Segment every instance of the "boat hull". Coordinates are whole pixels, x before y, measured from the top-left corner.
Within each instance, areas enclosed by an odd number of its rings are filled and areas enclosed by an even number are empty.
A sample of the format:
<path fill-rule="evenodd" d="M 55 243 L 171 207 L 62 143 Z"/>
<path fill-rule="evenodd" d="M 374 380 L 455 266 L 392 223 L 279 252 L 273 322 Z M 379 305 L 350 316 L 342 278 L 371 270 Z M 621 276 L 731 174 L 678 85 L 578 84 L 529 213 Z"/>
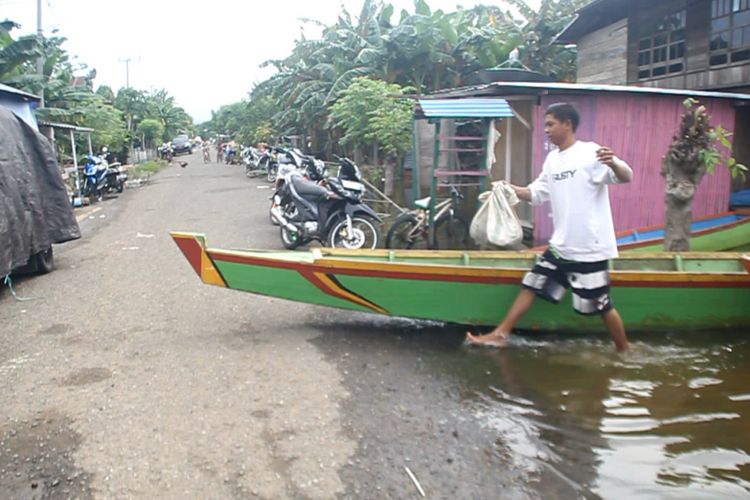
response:
<path fill-rule="evenodd" d="M 750 214 L 735 212 L 726 212 L 694 221 L 691 225 L 690 247 L 692 251 L 699 252 L 730 251 L 745 251 L 750 249 Z M 664 226 L 659 226 L 626 231 L 617 234 L 617 241 L 619 250 L 625 252 L 659 252 L 664 250 Z"/>
<path fill-rule="evenodd" d="M 187 233 L 173 233 L 173 237 L 204 282 L 242 291 L 324 306 L 396 316 L 473 325 L 494 325 L 499 323 L 517 295 L 523 275 L 533 264 L 537 256 L 533 253 L 499 252 L 484 254 L 480 252 L 350 252 L 319 250 L 307 252 L 234 251 L 206 248 L 203 236 Z M 724 255 L 710 260 L 670 255 L 656 258 L 628 257 L 615 261 L 615 269 L 611 272 L 613 301 L 629 330 L 667 330 L 736 329 L 750 326 L 750 277 L 739 256 Z M 602 331 L 601 319 L 575 314 L 569 294 L 558 306 L 539 300 L 517 327 L 524 329 L 564 331 Z M 642 270 L 648 262 L 664 269 Z"/>

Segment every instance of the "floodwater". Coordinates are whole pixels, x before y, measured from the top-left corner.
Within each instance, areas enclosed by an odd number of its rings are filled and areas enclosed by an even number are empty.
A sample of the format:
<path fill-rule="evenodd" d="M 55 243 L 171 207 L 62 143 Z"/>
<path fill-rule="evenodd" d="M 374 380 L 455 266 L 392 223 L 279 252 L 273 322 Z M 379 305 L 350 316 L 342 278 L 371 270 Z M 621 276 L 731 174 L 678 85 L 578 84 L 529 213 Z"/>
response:
<path fill-rule="evenodd" d="M 500 369 L 501 377 L 477 392 L 475 401 L 469 403 L 491 421 L 496 420 L 498 433 L 519 456 L 542 461 L 581 488 L 604 497 L 617 498 L 640 497 L 711 498 L 750 495 L 750 342 L 739 336 L 675 335 L 660 338 L 635 340 L 631 353 L 621 357 L 609 351 L 610 345 L 581 338 L 570 340 L 552 337 L 541 341 L 528 337 L 516 338 L 513 346 L 506 351 L 480 354 Z M 576 464 L 583 464 L 584 470 L 576 470 Z"/>
<path fill-rule="evenodd" d="M 471 426 L 483 428 L 474 439 L 487 441 L 473 446 L 495 463 L 489 467 L 516 471 L 510 484 L 518 486 L 515 497 L 690 498 L 747 498 L 750 494 L 750 340 L 746 333 L 680 333 L 631 336 L 631 352 L 618 356 L 606 335 L 524 334 L 514 336 L 509 347 L 502 350 L 462 346 L 463 329 L 438 325 L 419 326 L 405 322 L 401 325 L 386 322 L 379 325 L 328 325 L 329 344 L 353 359 L 350 370 L 363 362 L 377 365 L 379 358 L 389 359 L 383 371 L 399 371 L 399 381 L 383 382 L 387 386 L 423 385 L 432 394 L 425 404 L 434 409 L 420 419 L 469 420 Z M 422 397 L 413 391 L 400 399 L 395 388 L 389 403 L 396 407 Z M 361 396 L 371 398 L 374 380 Z"/>

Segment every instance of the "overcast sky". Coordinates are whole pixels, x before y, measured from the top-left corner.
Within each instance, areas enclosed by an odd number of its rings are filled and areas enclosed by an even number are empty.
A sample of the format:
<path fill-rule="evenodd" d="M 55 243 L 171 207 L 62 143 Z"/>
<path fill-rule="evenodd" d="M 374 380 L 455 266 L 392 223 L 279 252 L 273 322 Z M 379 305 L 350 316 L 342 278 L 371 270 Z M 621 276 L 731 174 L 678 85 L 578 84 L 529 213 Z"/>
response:
<path fill-rule="evenodd" d="M 46 37 L 55 29 L 68 40 L 64 46 L 70 54 L 97 71 L 95 86 L 109 85 L 115 92 L 126 84 L 125 58 L 132 59 L 129 70 L 130 86 L 143 90 L 165 88 L 198 123 L 210 118 L 211 111 L 246 97 L 253 84 L 262 81 L 272 74 L 272 68 L 258 68 L 265 60 L 282 58 L 289 54 L 302 26 L 301 18 L 313 18 L 328 25 L 334 23 L 342 5 L 356 17 L 364 0 L 277 0 L 270 2 L 215 0 L 204 2 L 164 0 L 42 0 L 42 24 Z M 33 33 L 36 29 L 37 0 L 0 0 L 0 20 L 8 18 L 22 25 L 13 35 Z M 501 5 L 503 0 L 427 0 L 432 9 L 454 10 L 457 4 L 470 7 L 480 3 Z M 395 8 L 394 23 L 402 7 L 413 13 L 413 0 L 390 0 Z M 310 26 L 307 33 L 310 38 L 319 34 Z M 529 0 L 531 6 L 540 0 Z"/>

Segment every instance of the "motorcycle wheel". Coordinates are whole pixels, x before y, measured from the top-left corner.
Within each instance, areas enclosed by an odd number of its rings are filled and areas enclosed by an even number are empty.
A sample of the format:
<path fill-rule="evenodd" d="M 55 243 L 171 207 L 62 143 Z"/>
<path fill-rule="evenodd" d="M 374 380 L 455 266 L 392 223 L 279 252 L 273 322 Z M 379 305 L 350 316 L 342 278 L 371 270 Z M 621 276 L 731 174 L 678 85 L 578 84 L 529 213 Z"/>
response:
<path fill-rule="evenodd" d="M 267 161 L 266 164 L 267 176 L 267 180 L 269 183 L 273 183 L 276 181 L 277 177 L 278 166 L 276 163 L 272 163 Z"/>
<path fill-rule="evenodd" d="M 328 236 L 328 246 L 333 248 L 356 249 L 374 249 L 378 246 L 380 239 L 380 234 L 375 220 L 368 216 L 360 215 L 352 217 L 352 235 L 347 234 L 347 221 L 344 217 L 334 224 Z"/>
<path fill-rule="evenodd" d="M 413 234 L 410 234 L 419 223 L 416 217 L 410 213 L 406 213 L 399 216 L 394 222 L 387 233 L 385 245 L 386 249 L 424 249 L 428 248 L 428 240 L 426 232 L 423 228 Z"/>
<path fill-rule="evenodd" d="M 37 272 L 40 274 L 47 274 L 51 272 L 54 268 L 54 260 L 52 246 L 45 250 L 40 252 L 35 255 Z"/>
<path fill-rule="evenodd" d="M 271 210 L 274 206 L 274 202 L 272 198 L 271 203 L 269 209 L 269 219 L 272 225 L 278 226 L 280 224 L 279 223 L 274 217 L 271 212 Z"/>
<path fill-rule="evenodd" d="M 116 192 L 118 193 L 122 193 L 124 189 L 124 182 L 119 182 L 117 185 Z"/>
<path fill-rule="evenodd" d="M 92 204 L 97 200 L 98 196 L 97 190 L 95 184 L 89 182 L 89 183 L 86 184 L 85 189 L 84 191 L 86 196 L 89 198 L 89 202 Z"/>
<path fill-rule="evenodd" d="M 293 250 L 303 244 L 302 238 L 300 238 L 299 232 L 292 232 L 285 226 L 280 224 L 280 235 L 283 247 L 289 250 Z M 292 205 L 284 208 L 283 213 L 284 217 L 288 220 L 294 217 L 297 208 Z"/>

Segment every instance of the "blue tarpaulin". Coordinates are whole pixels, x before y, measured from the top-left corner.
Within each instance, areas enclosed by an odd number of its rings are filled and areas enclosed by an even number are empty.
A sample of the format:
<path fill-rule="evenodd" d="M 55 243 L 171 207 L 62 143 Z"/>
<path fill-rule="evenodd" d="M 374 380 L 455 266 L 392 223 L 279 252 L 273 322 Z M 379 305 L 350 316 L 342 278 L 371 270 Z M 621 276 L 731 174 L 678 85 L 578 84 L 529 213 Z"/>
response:
<path fill-rule="evenodd" d="M 495 98 L 465 98 L 461 99 L 420 99 L 419 103 L 426 118 L 505 118 L 514 116 L 513 110 L 505 99 Z"/>
<path fill-rule="evenodd" d="M 733 193 L 730 198 L 730 207 L 750 207 L 750 189 Z"/>

